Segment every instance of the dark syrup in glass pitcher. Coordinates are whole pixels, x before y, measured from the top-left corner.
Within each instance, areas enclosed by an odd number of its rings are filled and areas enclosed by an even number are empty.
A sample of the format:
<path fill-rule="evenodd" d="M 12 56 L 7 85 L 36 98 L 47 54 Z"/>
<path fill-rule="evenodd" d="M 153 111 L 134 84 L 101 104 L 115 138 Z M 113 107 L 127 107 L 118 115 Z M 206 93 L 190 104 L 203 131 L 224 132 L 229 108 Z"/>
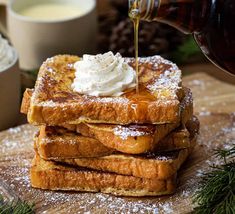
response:
<path fill-rule="evenodd" d="M 204 54 L 215 64 L 222 69 L 234 75 L 235 75 L 235 0 L 129 0 L 129 16 L 134 20 L 136 15 L 136 17 L 141 20 L 152 21 L 157 21 L 168 24 L 187 34 L 193 34 L 194 38 Z"/>

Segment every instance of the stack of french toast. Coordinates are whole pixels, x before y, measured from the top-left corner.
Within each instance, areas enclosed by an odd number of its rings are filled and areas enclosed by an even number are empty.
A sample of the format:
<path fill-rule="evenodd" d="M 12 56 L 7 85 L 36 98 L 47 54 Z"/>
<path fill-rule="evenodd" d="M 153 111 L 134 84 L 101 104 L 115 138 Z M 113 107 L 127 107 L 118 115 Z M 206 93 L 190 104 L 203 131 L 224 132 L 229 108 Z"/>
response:
<path fill-rule="evenodd" d="M 199 130 L 199 121 L 193 114 L 193 102 L 191 90 L 182 85 L 181 72 L 176 65 L 158 56 L 139 59 L 139 93 L 134 89 L 127 90 L 121 96 L 90 96 L 74 92 L 71 87 L 75 76 L 74 63 L 82 59 L 76 56 L 60 55 L 46 60 L 41 67 L 38 76 L 34 89 L 27 89 L 24 94 L 21 111 L 27 115 L 29 123 L 40 127 L 38 134 L 34 138 L 35 155 L 31 169 L 31 181 L 32 187 L 50 190 L 64 190 L 100 192 L 126 196 L 151 196 L 171 194 L 176 190 L 177 182 L 177 172 L 193 150 Z M 134 67 L 135 59 L 125 59 L 130 66 Z"/>

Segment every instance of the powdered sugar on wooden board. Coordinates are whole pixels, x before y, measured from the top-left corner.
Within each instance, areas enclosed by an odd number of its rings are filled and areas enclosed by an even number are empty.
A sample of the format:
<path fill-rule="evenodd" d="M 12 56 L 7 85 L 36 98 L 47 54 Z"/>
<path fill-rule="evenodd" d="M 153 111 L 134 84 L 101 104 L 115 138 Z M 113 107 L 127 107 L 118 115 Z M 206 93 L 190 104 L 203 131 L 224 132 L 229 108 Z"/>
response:
<path fill-rule="evenodd" d="M 24 151 L 29 147 L 28 145 L 32 144 L 33 139 L 32 141 L 34 135 L 38 129 L 39 128 L 34 127 L 27 125 L 29 126 L 21 126 L 14 128 L 12 128 L 4 132 L 4 134 L 1 134 L 0 137 L 0 154 L 2 155 L 6 154 L 7 155 L 12 152 L 17 152 Z M 31 152 L 33 153 L 31 146 L 30 146 Z M 30 135 L 30 139 L 29 137 Z"/>
<path fill-rule="evenodd" d="M 165 213 L 187 213 L 192 209 L 191 196 L 197 188 L 197 184 L 203 172 L 208 171 L 210 165 L 219 161 L 212 155 L 213 149 L 219 147 L 228 148 L 235 143 L 235 114 L 211 114 L 200 114 L 199 118 L 201 122 L 201 133 L 198 140 L 198 145 L 193 153 L 182 169 L 179 173 L 179 187 L 175 195 L 163 197 L 139 198 L 133 198 L 117 197 L 105 194 L 97 193 L 57 192 L 37 190 L 30 187 L 29 170 L 33 156 L 33 136 L 38 129 L 28 125 L 22 126 L 0 133 L 0 183 L 3 181 L 9 192 L 11 191 L 23 199 L 36 203 L 36 208 L 39 213 Z"/>

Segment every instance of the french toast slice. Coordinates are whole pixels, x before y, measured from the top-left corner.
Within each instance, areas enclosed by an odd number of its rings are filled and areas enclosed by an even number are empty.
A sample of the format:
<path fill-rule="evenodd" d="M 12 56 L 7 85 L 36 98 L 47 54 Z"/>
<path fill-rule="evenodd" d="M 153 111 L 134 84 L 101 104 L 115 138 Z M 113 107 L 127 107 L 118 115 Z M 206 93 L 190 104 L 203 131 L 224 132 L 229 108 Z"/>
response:
<path fill-rule="evenodd" d="M 90 157 L 97 157 L 109 155 L 113 153 L 114 149 L 109 148 L 105 146 L 97 140 L 92 138 L 82 136 L 81 134 L 72 132 L 60 127 L 55 127 L 41 126 L 39 132 L 35 138 L 35 146 L 38 152 L 42 158 L 47 159 L 54 159 L 60 157 L 67 158 Z"/>
<path fill-rule="evenodd" d="M 82 122 L 97 123 L 125 124 L 136 123 L 141 124 L 148 123 L 152 124 L 175 123 L 179 123 L 181 118 L 180 103 L 184 95 L 182 88 L 181 72 L 176 65 L 158 56 L 146 58 L 140 58 L 139 71 L 139 86 L 140 90 L 138 94 L 134 89 L 125 91 L 124 95 L 117 97 L 99 97 L 83 95 L 73 91 L 71 86 L 75 77 L 74 63 L 80 60 L 78 56 L 63 55 L 59 55 L 48 59 L 44 62 L 40 69 L 32 97 L 28 114 L 28 122 L 35 125 L 47 125 L 54 126 L 62 124 L 78 124 Z M 124 59 L 132 66 L 134 66 L 135 59 Z"/>
<path fill-rule="evenodd" d="M 118 151 L 111 148 L 105 147 L 102 143 L 95 139 L 83 136 L 78 133 L 72 132 L 60 127 L 49 127 L 41 126 L 39 134 L 35 138 L 35 148 L 43 159 L 50 160 L 54 160 L 64 158 L 75 158 L 94 157 L 98 157 L 110 155 L 114 153 L 118 153 Z M 190 139 L 197 135 L 199 128 L 199 123 L 196 117 L 192 119 L 186 123 L 186 128 L 181 127 L 167 135 L 167 137 L 160 141 L 155 145 L 154 149 L 146 152 L 157 152 L 177 150 L 185 148 L 189 148 L 191 146 Z"/>
<path fill-rule="evenodd" d="M 77 167 L 71 167 L 50 161 L 46 161 L 42 159 L 36 154 L 31 167 L 30 174 L 31 183 L 32 187 L 37 188 L 48 190 L 62 190 L 66 191 L 70 190 L 74 191 L 91 192 L 99 192 L 108 193 L 121 196 L 154 196 L 165 195 L 174 193 L 176 186 L 176 174 L 170 178 L 163 180 L 153 179 L 139 178 L 131 176 L 119 175 L 114 173 L 100 172 Z"/>
<path fill-rule="evenodd" d="M 170 177 L 177 172 L 180 167 L 185 161 L 190 153 L 190 149 L 184 149 L 178 150 L 168 152 L 154 153 L 150 153 L 137 155 L 119 154 L 115 154 L 107 156 L 96 158 L 88 158 L 66 159 L 58 159 L 54 161 L 61 163 L 65 163 L 72 166 L 78 166 L 101 171 L 104 172 L 109 172 L 143 178 L 154 179 L 166 179 Z"/>
<path fill-rule="evenodd" d="M 62 124 L 60 125 L 70 130 L 76 131 L 80 133 L 84 136 L 96 139 L 107 147 L 111 148 L 124 153 L 135 154 L 144 153 L 153 149 L 157 143 L 167 135 L 173 130 L 180 126 L 181 123 L 184 124 L 192 118 L 193 110 L 193 103 L 192 94 L 190 89 L 184 87 L 183 90 L 185 95 L 183 99 L 180 104 L 181 117 L 181 121 L 178 123 L 167 124 L 163 124 L 155 125 L 147 124 L 139 125 L 141 124 L 132 125 L 132 124 L 124 126 L 122 125 L 105 124 L 101 124 L 81 123 L 76 125 Z M 33 91 L 29 89 L 25 91 L 23 99 L 21 108 L 21 112 L 26 114 L 30 108 L 29 106 L 30 100 L 32 96 Z"/>

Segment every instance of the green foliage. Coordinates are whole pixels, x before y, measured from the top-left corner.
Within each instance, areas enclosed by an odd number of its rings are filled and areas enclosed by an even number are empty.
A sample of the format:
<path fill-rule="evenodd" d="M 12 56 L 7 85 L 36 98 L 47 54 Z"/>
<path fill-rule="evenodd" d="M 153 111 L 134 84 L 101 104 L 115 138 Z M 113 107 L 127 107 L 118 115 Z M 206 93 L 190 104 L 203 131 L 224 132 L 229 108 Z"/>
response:
<path fill-rule="evenodd" d="M 19 200 L 15 202 L 14 201 L 9 203 L 5 202 L 3 197 L 4 196 L 0 195 L 0 214 L 31 214 L 35 213 L 34 210 L 34 204 L 30 204 L 23 201 Z"/>
<path fill-rule="evenodd" d="M 235 214 L 235 164 L 234 160 L 235 154 L 235 144 L 232 149 L 226 150 L 216 150 L 215 155 L 224 161 L 223 165 L 217 166 L 211 166 L 212 171 L 204 174 L 201 181 L 199 190 L 195 193 L 194 197 L 194 201 L 198 206 L 195 208 L 194 213 L 199 214 Z"/>
<path fill-rule="evenodd" d="M 30 77 L 36 81 L 39 69 L 35 69 L 35 70 L 26 71 L 22 71 L 24 72 L 30 76 L 32 76 Z"/>
<path fill-rule="evenodd" d="M 186 41 L 186 42 L 181 45 L 176 51 L 172 53 L 172 60 L 178 64 L 181 64 L 186 62 L 192 57 L 196 55 L 201 54 L 201 52 L 195 41 L 191 35 Z"/>

